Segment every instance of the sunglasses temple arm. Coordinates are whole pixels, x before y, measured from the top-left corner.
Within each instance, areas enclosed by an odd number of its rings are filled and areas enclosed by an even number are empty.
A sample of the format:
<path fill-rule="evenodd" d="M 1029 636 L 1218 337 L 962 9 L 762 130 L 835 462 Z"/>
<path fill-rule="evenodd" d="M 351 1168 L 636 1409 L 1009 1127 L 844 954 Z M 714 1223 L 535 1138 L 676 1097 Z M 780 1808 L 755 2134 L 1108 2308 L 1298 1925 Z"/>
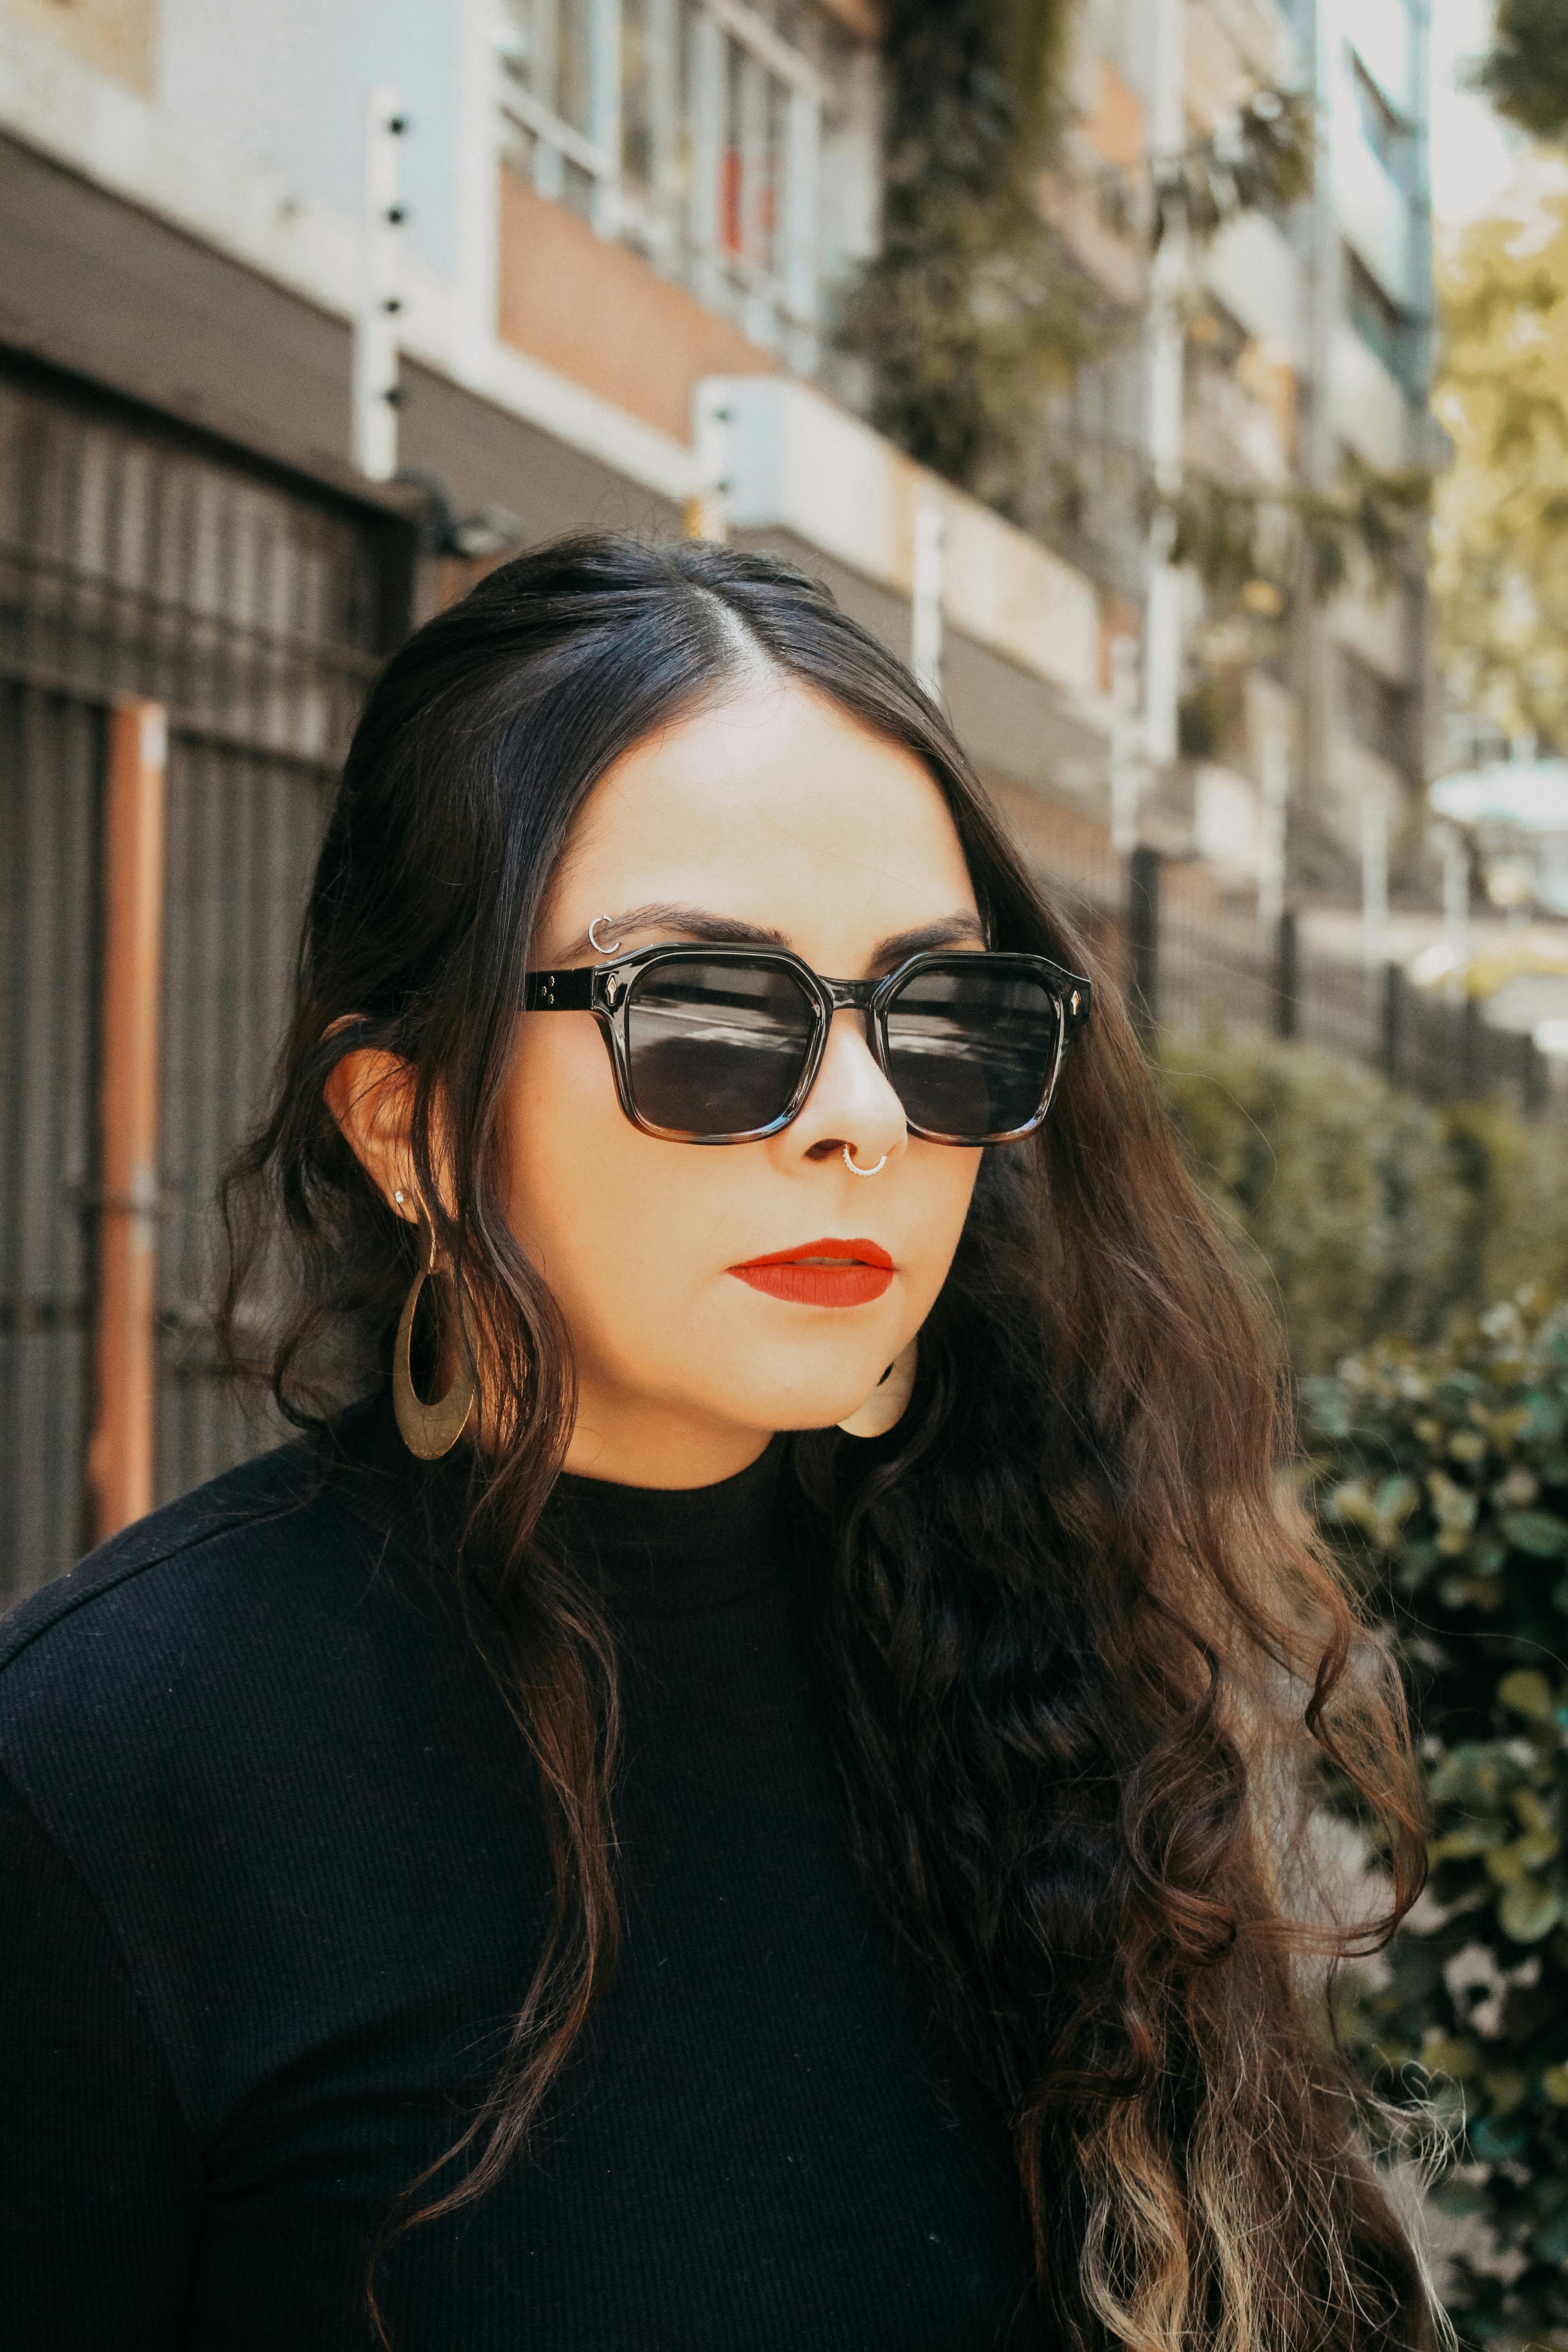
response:
<path fill-rule="evenodd" d="M 524 976 L 523 1009 L 529 1011 L 558 1009 L 594 1010 L 593 987 L 598 967 L 579 967 L 552 971 L 531 971 Z"/>

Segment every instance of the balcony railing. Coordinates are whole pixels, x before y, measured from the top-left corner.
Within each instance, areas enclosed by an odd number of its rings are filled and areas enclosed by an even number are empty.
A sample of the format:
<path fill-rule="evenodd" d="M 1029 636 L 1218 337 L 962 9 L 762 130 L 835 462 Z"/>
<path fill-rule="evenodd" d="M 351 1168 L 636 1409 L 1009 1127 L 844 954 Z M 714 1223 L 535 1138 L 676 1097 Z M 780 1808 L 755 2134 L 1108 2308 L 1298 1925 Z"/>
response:
<path fill-rule="evenodd" d="M 500 106 L 510 159 L 542 195 L 574 205 L 601 235 L 630 245 L 802 374 L 816 369 L 819 310 L 818 195 L 823 80 L 814 65 L 742 0 L 508 0 L 500 47 Z"/>

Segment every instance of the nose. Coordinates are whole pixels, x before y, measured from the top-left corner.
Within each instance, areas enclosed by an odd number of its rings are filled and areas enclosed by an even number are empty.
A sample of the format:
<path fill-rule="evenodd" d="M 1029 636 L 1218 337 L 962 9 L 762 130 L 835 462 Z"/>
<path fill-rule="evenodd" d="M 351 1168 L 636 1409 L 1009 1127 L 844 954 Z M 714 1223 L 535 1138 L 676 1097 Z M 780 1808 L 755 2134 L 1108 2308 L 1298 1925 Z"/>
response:
<path fill-rule="evenodd" d="M 907 1143 L 907 1129 L 901 1103 L 876 1062 L 867 1043 L 863 1015 L 847 1010 L 833 1016 L 819 1071 L 802 1111 L 776 1140 L 797 1159 L 820 1161 L 836 1158 L 847 1147 L 851 1160 L 861 1169 L 871 1169 L 887 1154 L 889 1158 L 900 1152 Z"/>

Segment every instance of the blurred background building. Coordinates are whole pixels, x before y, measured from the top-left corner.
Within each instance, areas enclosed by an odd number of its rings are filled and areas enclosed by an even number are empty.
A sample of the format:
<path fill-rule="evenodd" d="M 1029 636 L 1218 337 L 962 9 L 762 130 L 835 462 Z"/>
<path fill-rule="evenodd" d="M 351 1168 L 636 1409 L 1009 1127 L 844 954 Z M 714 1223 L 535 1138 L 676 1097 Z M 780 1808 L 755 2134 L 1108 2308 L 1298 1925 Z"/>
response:
<path fill-rule="evenodd" d="M 807 565 L 938 690 L 1033 859 L 1068 893 L 1152 1024 L 1228 1018 L 1335 1041 L 1439 1091 L 1460 1068 L 1385 975 L 1390 874 L 1422 879 L 1433 701 L 1418 515 L 1434 457 L 1424 0 L 1039 0 L 1032 97 L 994 101 L 986 8 L 856 0 L 299 0 L 243 11 L 205 0 L 0 0 L 0 880 L 5 980 L 0 1208 L 0 1583 L 24 1588 L 67 1563 L 90 1532 L 212 1472 L 248 1442 L 210 1350 L 210 1203 L 220 1166 L 261 1102 L 316 837 L 364 684 L 399 635 L 515 547 L 576 526 L 720 534 Z M 962 300 L 921 312 L 954 222 L 989 221 Z M 936 76 L 933 124 L 978 123 L 978 166 L 920 125 Z"/>

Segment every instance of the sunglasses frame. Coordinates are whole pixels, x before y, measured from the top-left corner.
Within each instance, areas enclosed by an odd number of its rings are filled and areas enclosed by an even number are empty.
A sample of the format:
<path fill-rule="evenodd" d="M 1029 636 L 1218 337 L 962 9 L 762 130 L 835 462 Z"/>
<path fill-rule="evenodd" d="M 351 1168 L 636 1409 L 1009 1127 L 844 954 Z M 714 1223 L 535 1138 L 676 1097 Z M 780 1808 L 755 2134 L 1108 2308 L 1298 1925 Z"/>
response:
<path fill-rule="evenodd" d="M 525 977 L 523 1004 L 526 1011 L 574 1010 L 592 1012 L 606 1042 L 620 1108 L 635 1127 L 660 1139 L 712 1146 L 762 1141 L 783 1130 L 800 1114 L 819 1075 L 832 1017 L 841 1009 L 863 1013 L 868 1047 L 886 1080 L 898 1092 L 889 1066 L 888 1015 L 903 986 L 922 971 L 972 962 L 984 964 L 989 972 L 1036 979 L 1056 1003 L 1058 1025 L 1056 1051 L 1038 1106 L 1028 1122 L 1000 1134 L 958 1137 L 931 1131 L 905 1117 L 910 1133 L 929 1141 L 972 1149 L 1024 1139 L 1037 1130 L 1049 1111 L 1070 1041 L 1089 1020 L 1091 1004 L 1091 982 L 1041 955 L 1001 950 L 927 950 L 906 959 L 879 981 L 850 981 L 825 978 L 788 950 L 768 946 L 666 943 L 623 954 L 599 965 L 531 971 Z M 641 1116 L 633 1098 L 626 1025 L 639 976 L 662 963 L 690 961 L 783 970 L 799 982 L 815 1015 L 799 1079 L 785 1111 L 771 1122 L 752 1129 L 707 1135 L 660 1127 Z"/>

